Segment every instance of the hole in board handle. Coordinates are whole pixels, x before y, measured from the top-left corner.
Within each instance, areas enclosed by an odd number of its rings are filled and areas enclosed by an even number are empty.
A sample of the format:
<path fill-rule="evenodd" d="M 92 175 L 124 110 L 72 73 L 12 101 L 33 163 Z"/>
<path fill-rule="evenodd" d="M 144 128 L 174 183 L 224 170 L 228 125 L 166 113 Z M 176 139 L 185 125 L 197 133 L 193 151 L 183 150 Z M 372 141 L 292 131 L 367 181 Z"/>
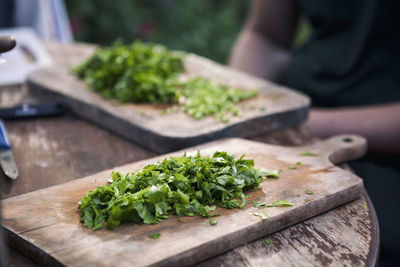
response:
<path fill-rule="evenodd" d="M 347 138 L 343 138 L 342 141 L 346 143 L 350 143 L 353 142 L 353 139 L 349 137 L 345 137 Z"/>

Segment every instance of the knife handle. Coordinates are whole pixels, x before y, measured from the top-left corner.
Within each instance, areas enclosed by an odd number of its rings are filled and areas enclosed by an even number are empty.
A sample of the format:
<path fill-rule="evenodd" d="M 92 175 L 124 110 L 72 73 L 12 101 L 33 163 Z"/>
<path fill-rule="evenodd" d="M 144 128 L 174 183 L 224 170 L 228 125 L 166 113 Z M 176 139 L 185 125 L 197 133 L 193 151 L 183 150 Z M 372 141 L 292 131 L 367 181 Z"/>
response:
<path fill-rule="evenodd" d="M 25 104 L 20 106 L 9 108 L 0 109 L 0 118 L 7 120 L 33 118 L 44 117 L 62 115 L 66 110 L 66 106 L 61 103 L 41 103 L 39 104 Z"/>
<path fill-rule="evenodd" d="M 8 138 L 7 133 L 3 122 L 0 118 L 0 148 L 9 149 L 11 148 Z"/>

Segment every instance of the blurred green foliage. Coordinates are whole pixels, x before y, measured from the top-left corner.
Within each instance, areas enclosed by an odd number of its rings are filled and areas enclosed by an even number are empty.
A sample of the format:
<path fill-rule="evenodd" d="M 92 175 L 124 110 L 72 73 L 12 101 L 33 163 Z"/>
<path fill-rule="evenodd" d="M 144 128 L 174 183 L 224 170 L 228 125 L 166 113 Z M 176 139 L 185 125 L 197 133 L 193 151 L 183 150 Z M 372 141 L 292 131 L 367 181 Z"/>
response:
<path fill-rule="evenodd" d="M 67 0 L 66 2 L 76 40 L 109 45 L 119 37 L 127 44 L 138 38 L 142 40 L 165 44 L 168 48 L 192 52 L 210 58 L 224 64 L 247 16 L 250 0 L 244 0 L 132 0 L 128 1 L 124 0 L 88 0 L 84 1 L 76 0 Z"/>

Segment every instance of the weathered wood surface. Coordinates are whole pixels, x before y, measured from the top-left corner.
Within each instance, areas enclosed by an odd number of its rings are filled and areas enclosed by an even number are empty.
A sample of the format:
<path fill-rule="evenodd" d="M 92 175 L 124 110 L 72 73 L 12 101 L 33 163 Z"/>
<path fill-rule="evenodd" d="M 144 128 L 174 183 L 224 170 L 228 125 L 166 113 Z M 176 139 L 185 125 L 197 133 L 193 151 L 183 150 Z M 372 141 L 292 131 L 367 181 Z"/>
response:
<path fill-rule="evenodd" d="M 24 160 L 16 159 L 21 173 L 18 180 L 13 183 L 8 194 L 3 194 L 3 198 L 22 194 L 80 177 L 129 162 L 154 156 L 154 153 L 142 149 L 124 139 L 70 115 L 64 117 L 15 122 L 5 122 L 9 133 L 18 132 L 10 141 L 13 146 L 14 157 L 22 158 L 25 153 L 29 153 L 29 157 Z M 330 266 L 372 266 L 376 265 L 379 246 L 379 233 L 376 214 L 364 190 L 364 195 L 360 200 L 356 200 L 344 205 L 268 236 L 262 238 L 258 241 L 250 242 L 201 264 L 207 266 L 280 266 L 280 262 L 293 263 L 288 265 L 321 266 L 321 255 L 327 258 Z M 316 141 L 305 128 L 300 126 L 258 137 L 254 140 L 275 144 L 291 146 L 310 144 Z M 57 43 L 48 43 L 47 47 L 56 62 L 63 64 L 71 64 L 80 58 L 79 52 L 92 49 L 91 45 L 79 44 L 65 45 Z M 2 87 L 0 91 L 0 103 L 2 107 L 15 105 L 27 101 L 32 101 L 24 94 L 27 90 L 23 87 Z M 8 266 L 39 266 L 28 258 L 12 247 L 8 247 Z M 67 151 L 70 155 L 63 165 L 55 165 L 49 164 L 43 168 L 36 166 L 32 163 L 38 154 L 42 160 L 49 161 L 60 151 Z M 68 139 L 64 138 L 63 132 L 73 134 L 79 138 L 82 144 L 86 143 L 91 145 L 70 146 Z M 29 136 L 39 134 L 46 137 L 42 138 L 43 146 L 36 146 L 33 142 L 29 142 Z M 273 240 L 277 246 L 260 246 L 264 238 Z M 44 149 L 51 146 L 52 142 L 57 142 L 57 146 L 50 150 Z M 329 236 L 319 235 L 314 229 L 321 233 L 331 232 Z M 55 174 L 59 177 L 56 181 L 48 177 Z M 8 179 L 2 176 L 1 181 L 9 183 Z M 341 226 L 339 231 L 335 231 L 336 224 Z M 112 153 L 114 160 L 106 160 Z M 87 160 L 78 160 L 83 154 Z M 85 167 L 90 157 L 90 167 Z M 14 139 L 20 139 L 18 147 Z M 38 177 L 37 168 L 42 168 Z M 307 253 L 298 253 L 306 249 Z M 118 145 L 117 150 L 111 148 Z M 30 126 L 26 128 L 26 121 Z M 80 127 L 73 127 L 76 123 Z M 302 240 L 307 240 L 307 242 L 298 242 Z M 353 236 L 350 240 L 347 236 Z"/>
<path fill-rule="evenodd" d="M 201 76 L 216 82 L 243 89 L 258 89 L 261 93 L 255 98 L 244 101 L 238 104 L 242 116 L 236 117 L 232 116 L 229 122 L 218 122 L 212 116 L 197 120 L 185 114 L 183 110 L 175 110 L 170 113 L 162 115 L 165 105 L 136 104 L 122 104 L 114 100 L 106 100 L 96 93 L 87 90 L 85 83 L 75 78 L 70 72 L 71 66 L 76 65 L 92 53 L 94 48 L 85 47 L 82 51 L 78 52 L 68 64 L 63 64 L 35 71 L 29 75 L 28 84 L 32 94 L 41 99 L 51 99 L 65 102 L 73 112 L 82 117 L 121 135 L 145 147 L 158 152 L 168 152 L 225 137 L 255 137 L 279 129 L 295 125 L 305 120 L 310 102 L 309 98 L 302 94 L 224 66 L 215 63 L 207 59 L 191 54 L 186 57 L 184 61 L 186 70 L 184 76 L 189 77 Z"/>
<path fill-rule="evenodd" d="M 361 195 L 363 189 L 362 180 L 353 174 L 333 165 L 330 161 L 339 163 L 360 157 L 366 152 L 366 144 L 363 138 L 356 136 L 338 136 L 310 146 L 296 148 L 275 146 L 239 139 L 227 139 L 185 150 L 194 155 L 199 148 L 203 154 L 211 154 L 219 150 L 227 151 L 236 155 L 246 154 L 250 158 L 254 158 L 256 168 L 283 169 L 280 179 L 267 179 L 258 188 L 247 192 L 252 196 L 247 200 L 265 201 L 269 204 L 278 199 L 285 199 L 293 203 L 293 207 L 264 209 L 271 218 L 263 221 L 253 213 L 259 210 L 248 204 L 242 209 L 217 209 L 219 215 L 217 226 L 210 226 L 207 218 L 195 217 L 183 217 L 183 223 L 178 222 L 176 218 L 172 217 L 156 225 L 142 225 L 126 224 L 114 230 L 103 229 L 95 232 L 83 227 L 80 222 L 80 216 L 77 210 L 77 202 L 87 191 L 107 182 L 110 170 L 84 178 L 56 186 L 3 200 L 3 223 L 11 243 L 29 253 L 43 264 L 59 264 L 79 266 L 95 265 L 100 266 L 108 266 L 118 262 L 120 266 L 175 265 L 190 265 L 219 254 L 265 235 L 287 227 L 325 211 L 355 199 Z M 163 159 L 166 155 L 122 166 L 116 169 L 126 172 L 139 169 L 148 164 Z M 149 238 L 148 234 L 161 231 L 162 237 L 156 241 Z M 305 151 L 315 152 L 318 156 L 310 157 L 298 156 Z M 292 166 L 299 161 L 303 163 L 294 170 L 288 170 L 288 166 Z M 304 192 L 309 188 L 315 193 L 309 196 Z M 167 155 L 182 155 L 182 151 Z"/>
<path fill-rule="evenodd" d="M 374 241 L 369 233 L 372 231 L 378 231 L 377 226 L 369 213 L 369 209 L 371 204 L 367 195 L 348 204 L 273 234 L 265 236 L 257 241 L 252 242 L 209 260 L 199 264 L 199 267 L 216 266 L 269 266 L 273 267 L 300 266 L 375 266 L 377 248 L 372 246 Z M 269 245 L 263 241 L 267 239 L 274 243 Z"/>
<path fill-rule="evenodd" d="M 11 143 L 15 160 L 19 169 L 19 178 L 14 181 L 7 179 L 2 180 L 2 197 L 6 198 L 61 183 L 120 165 L 154 156 L 156 154 L 142 148 L 107 131 L 102 130 L 71 115 L 38 119 L 9 121 L 5 122 L 8 132 L 8 136 Z M 0 107 L 7 107 L 19 105 L 26 101 L 35 102 L 27 97 L 25 87 L 14 87 L 12 88 L 1 88 L 0 93 Z"/>

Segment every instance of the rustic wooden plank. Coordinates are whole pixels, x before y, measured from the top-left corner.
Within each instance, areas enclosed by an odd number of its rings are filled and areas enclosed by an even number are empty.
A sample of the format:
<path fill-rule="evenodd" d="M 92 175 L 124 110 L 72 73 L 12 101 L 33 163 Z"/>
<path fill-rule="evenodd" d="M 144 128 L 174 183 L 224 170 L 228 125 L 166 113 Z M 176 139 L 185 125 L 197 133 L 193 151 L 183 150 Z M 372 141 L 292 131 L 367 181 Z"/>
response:
<path fill-rule="evenodd" d="M 58 117 L 5 121 L 9 139 L 15 160 L 19 169 L 19 176 L 17 180 L 11 180 L 1 174 L 2 194 L 1 198 L 6 198 L 51 186 L 117 166 L 155 156 L 156 154 L 115 135 L 94 125 L 82 120 L 71 114 Z M 2 108 L 37 102 L 37 100 L 29 97 L 26 86 L 13 86 L 9 87 L 0 87 L 0 107 Z M 104 151 L 112 151 L 112 153 L 104 153 Z"/>
<path fill-rule="evenodd" d="M 107 131 L 102 131 L 97 127 L 68 114 L 60 118 L 49 118 L 38 120 L 31 120 L 9 121 L 5 122 L 16 162 L 20 170 L 19 178 L 14 181 L 4 179 L 3 199 L 9 197 L 39 189 L 89 175 L 96 172 L 126 163 L 144 159 L 155 155 L 155 153 L 146 150 Z M 113 151 L 107 154 L 103 151 Z"/>
<path fill-rule="evenodd" d="M 308 97 L 303 94 L 218 64 L 204 58 L 191 54 L 185 57 L 186 77 L 202 76 L 213 81 L 246 90 L 255 88 L 260 91 L 259 96 L 253 99 L 247 100 L 237 104 L 241 112 L 241 117 L 232 117 L 228 123 L 218 122 L 212 117 L 196 120 L 187 115 L 181 110 L 177 110 L 165 115 L 160 115 L 166 105 L 130 104 L 121 104 L 114 100 L 105 100 L 99 95 L 86 89 L 86 85 L 70 74 L 71 65 L 64 64 L 43 69 L 33 72 L 28 79 L 31 94 L 41 99 L 47 99 L 63 101 L 78 115 L 157 152 L 167 152 L 225 137 L 253 137 L 300 123 L 306 119 L 310 101 Z M 89 56 L 93 50 L 84 47 L 70 64 Z"/>
<path fill-rule="evenodd" d="M 199 267 L 214 266 L 278 266 L 333 266 L 337 265 L 346 266 L 374 266 L 370 263 L 366 264 L 369 252 L 378 250 L 370 250 L 370 245 L 374 243 L 369 233 L 372 229 L 373 225 L 367 206 L 367 195 L 360 198 L 346 205 L 341 206 L 336 209 L 305 221 L 271 235 L 264 236 L 263 238 L 235 249 L 218 257 L 204 262 L 198 265 Z M 271 240 L 273 244 L 266 244 L 264 240 Z"/>
<path fill-rule="evenodd" d="M 186 265 L 195 263 L 270 233 L 286 227 L 356 198 L 362 193 L 362 181 L 354 175 L 332 165 L 327 158 L 339 162 L 361 156 L 365 151 L 365 140 L 356 136 L 351 136 L 352 142 L 343 141 L 346 136 L 340 136 L 324 142 L 306 147 L 286 148 L 237 139 L 231 139 L 215 142 L 199 147 L 206 155 L 218 150 L 225 150 L 237 154 L 247 153 L 248 157 L 254 158 L 257 167 L 279 168 L 284 170 L 280 179 L 264 181 L 260 188 L 250 192 L 252 200 L 272 202 L 277 199 L 286 199 L 294 203 L 295 207 L 283 208 L 268 208 L 270 219 L 262 221 L 252 214 L 256 209 L 248 204 L 245 208 L 231 210 L 219 209 L 218 226 L 209 226 L 208 219 L 199 217 L 184 218 L 184 223 L 178 223 L 173 217 L 156 225 L 138 225 L 126 224 L 112 231 L 105 229 L 94 232 L 80 225 L 77 202 L 85 191 L 105 182 L 108 178 L 108 171 L 57 186 L 8 199 L 3 202 L 4 225 L 8 232 L 11 243 L 29 252 L 31 256 L 41 256 L 35 259 L 47 263 L 83 266 L 93 263 L 104 266 L 119 262 L 122 266 L 134 264 L 140 266 L 152 264 L 163 265 Z M 132 171 L 158 159 L 165 158 L 161 157 L 126 165 L 118 169 L 124 171 Z M 148 239 L 147 234 L 162 231 L 162 237 L 158 240 Z M 320 155 L 316 157 L 300 157 L 299 152 L 310 151 Z M 304 162 L 297 170 L 287 170 L 288 166 L 298 161 Z M 306 195 L 304 191 L 308 188 L 314 190 L 314 195 Z M 195 153 L 196 148 L 190 153 Z"/>

